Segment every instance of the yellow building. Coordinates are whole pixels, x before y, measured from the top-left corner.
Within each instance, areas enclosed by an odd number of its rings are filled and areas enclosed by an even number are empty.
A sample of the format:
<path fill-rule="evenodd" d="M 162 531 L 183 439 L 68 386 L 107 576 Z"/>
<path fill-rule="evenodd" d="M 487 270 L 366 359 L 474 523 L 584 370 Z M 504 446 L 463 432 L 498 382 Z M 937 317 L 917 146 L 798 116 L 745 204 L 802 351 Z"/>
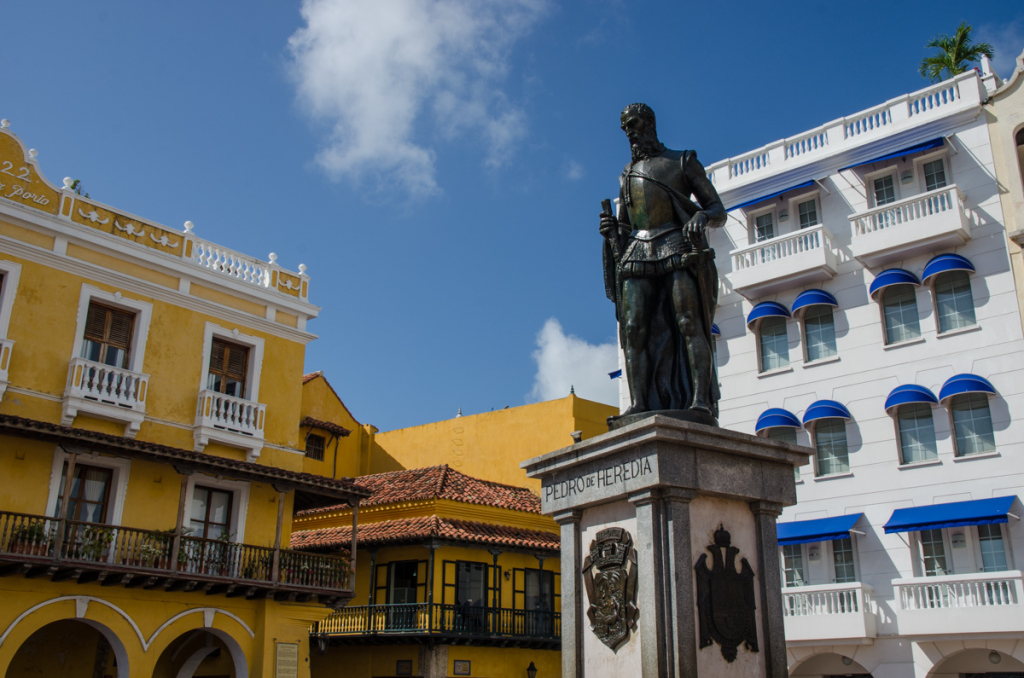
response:
<path fill-rule="evenodd" d="M 985 82 L 991 82 L 994 89 L 984 107 L 987 118 L 993 156 L 993 164 L 999 190 L 1006 231 L 1009 241 L 1008 246 L 1017 289 L 1018 301 L 1024 318 L 1024 237 L 1024 52 L 1017 59 L 1015 72 L 1006 83 L 1000 83 L 987 60 L 983 62 Z"/>
<path fill-rule="evenodd" d="M 309 281 L 301 265 L 296 273 L 244 255 L 199 238 L 188 223 L 182 233 L 76 194 L 68 178 L 60 188 L 43 178 L 36 160 L 4 122 L 0 126 L 0 478 L 0 673 L 7 676 L 221 676 L 309 675 L 308 628 L 352 597 L 351 563 L 346 550 L 332 556 L 289 550 L 293 511 L 356 502 L 368 493 L 350 480 L 332 478 L 305 456 L 302 404 L 306 323 L 320 310 L 308 301 Z"/>
<path fill-rule="evenodd" d="M 312 675 L 359 677 L 413 675 L 428 678 L 459 675 L 522 678 L 531 665 L 542 678 L 560 674 L 560 596 L 559 525 L 540 514 L 539 483 L 526 478 L 519 461 L 571 444 L 575 436 L 587 438 L 607 430 L 606 419 L 618 410 L 571 395 L 562 399 L 479 414 L 383 433 L 370 426 L 360 426 L 320 372 L 304 377 L 303 403 L 308 471 L 326 475 L 359 474 L 358 483 L 374 491 L 358 508 L 356 593 L 350 604 L 313 628 Z M 326 555 L 351 547 L 353 510 L 343 507 L 303 511 L 295 517 L 292 547 Z"/>
<path fill-rule="evenodd" d="M 528 489 L 475 479 L 444 465 L 364 476 L 358 482 L 374 492 L 358 506 L 358 551 L 355 598 L 345 607 L 314 627 L 314 638 L 322 650 L 311 652 L 312 675 L 385 676 L 505 676 L 521 678 L 532 663 L 540 676 L 557 676 L 560 671 L 560 581 L 558 525 L 540 514 L 540 499 Z M 325 553 L 348 547 L 352 538 L 352 509 L 344 507 L 304 511 L 296 515 L 292 547 Z"/>

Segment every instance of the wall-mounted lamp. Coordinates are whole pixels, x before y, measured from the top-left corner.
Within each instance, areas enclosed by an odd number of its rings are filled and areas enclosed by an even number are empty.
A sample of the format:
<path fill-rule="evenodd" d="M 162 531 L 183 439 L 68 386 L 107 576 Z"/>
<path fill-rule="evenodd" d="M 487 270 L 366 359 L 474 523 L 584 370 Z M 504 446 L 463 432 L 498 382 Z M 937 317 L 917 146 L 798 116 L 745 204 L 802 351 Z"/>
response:
<path fill-rule="evenodd" d="M 819 546 L 815 545 L 808 548 L 808 559 L 813 562 L 818 562 L 821 558 L 821 552 Z"/>
<path fill-rule="evenodd" d="M 511 571 L 506 569 L 504 573 L 504 580 L 509 581 L 511 577 Z"/>
<path fill-rule="evenodd" d="M 1001 663 L 1001 656 L 998 652 L 993 650 L 988 654 L 988 659 L 991 663 L 995 665 Z"/>
<path fill-rule="evenodd" d="M 966 547 L 966 539 L 964 533 L 954 533 L 950 535 L 950 540 L 952 547 L 958 549 Z"/>
<path fill-rule="evenodd" d="M 913 171 L 904 171 L 901 176 L 901 184 L 910 184 L 913 180 Z"/>
<path fill-rule="evenodd" d="M 852 665 L 853 661 L 851 657 L 843 656 L 842 655 L 841 660 L 844 665 L 848 666 Z"/>
<path fill-rule="evenodd" d="M 536 678 L 537 670 L 532 660 L 526 670 L 528 678 Z"/>
<path fill-rule="evenodd" d="M 779 223 L 788 221 L 789 216 L 788 211 L 784 210 L 779 212 Z"/>
<path fill-rule="evenodd" d="M 317 644 L 321 655 L 325 655 L 328 645 L 328 634 L 322 633 L 317 635 Z"/>

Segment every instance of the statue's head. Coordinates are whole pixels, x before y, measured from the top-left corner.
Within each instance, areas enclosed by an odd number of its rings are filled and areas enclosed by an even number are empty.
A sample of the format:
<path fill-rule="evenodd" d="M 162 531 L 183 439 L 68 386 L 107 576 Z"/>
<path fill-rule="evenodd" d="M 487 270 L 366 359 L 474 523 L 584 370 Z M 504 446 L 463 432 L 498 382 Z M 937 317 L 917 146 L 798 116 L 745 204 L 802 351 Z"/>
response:
<path fill-rule="evenodd" d="M 642 103 L 634 103 L 625 107 L 620 116 L 621 127 L 626 134 L 631 144 L 633 161 L 659 154 L 664 151 L 664 147 L 657 138 L 655 114 L 650 107 Z"/>

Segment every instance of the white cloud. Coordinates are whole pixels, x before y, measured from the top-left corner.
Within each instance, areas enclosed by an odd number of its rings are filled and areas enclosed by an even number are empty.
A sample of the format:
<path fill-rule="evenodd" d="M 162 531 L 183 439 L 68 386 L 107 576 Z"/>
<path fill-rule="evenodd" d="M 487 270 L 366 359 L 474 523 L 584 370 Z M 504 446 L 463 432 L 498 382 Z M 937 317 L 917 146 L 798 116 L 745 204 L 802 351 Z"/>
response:
<path fill-rule="evenodd" d="M 314 118 L 331 127 L 316 160 L 333 179 L 372 180 L 399 187 L 413 196 L 436 192 L 435 151 L 430 142 L 434 132 L 449 140 L 467 132 L 480 135 L 487 167 L 499 167 L 526 131 L 525 117 L 499 87 L 508 70 L 509 51 L 543 13 L 547 0 L 303 0 L 301 12 L 307 24 L 290 37 L 291 68 L 302 109 Z"/>
<path fill-rule="evenodd" d="M 567 163 L 565 177 L 571 181 L 577 181 L 584 177 L 584 168 L 580 163 L 574 160 L 571 160 Z"/>
<path fill-rule="evenodd" d="M 609 378 L 608 373 L 618 369 L 617 343 L 593 345 L 575 336 L 565 334 L 557 319 L 549 318 L 537 336 L 537 349 L 532 353 L 537 365 L 534 385 L 529 397 L 532 402 L 566 397 L 573 386 L 577 395 L 586 399 L 617 405 L 619 380 Z"/>
<path fill-rule="evenodd" d="M 994 57 L 992 61 L 993 71 L 1004 79 L 1008 79 L 1015 69 L 1016 59 L 1024 49 L 1024 25 L 1019 20 L 1003 24 L 979 26 L 974 36 L 975 42 L 987 42 L 993 47 Z"/>

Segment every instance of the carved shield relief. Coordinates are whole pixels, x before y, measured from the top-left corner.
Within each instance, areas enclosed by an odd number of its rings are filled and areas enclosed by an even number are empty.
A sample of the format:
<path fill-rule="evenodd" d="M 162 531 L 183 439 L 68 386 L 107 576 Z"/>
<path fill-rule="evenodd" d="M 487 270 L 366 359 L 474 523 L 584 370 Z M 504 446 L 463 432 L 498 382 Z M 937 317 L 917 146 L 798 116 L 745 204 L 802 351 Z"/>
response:
<path fill-rule="evenodd" d="M 720 645 L 722 655 L 729 663 L 736 659 L 738 646 L 743 643 L 748 651 L 758 652 L 755 606 L 754 573 L 746 558 L 741 558 L 741 570 L 737 570 L 735 560 L 740 550 L 731 546 L 731 535 L 721 525 L 714 535 L 714 543 L 706 547 L 712 556 L 712 568 L 707 567 L 707 554 L 702 554 L 696 564 L 700 640 L 699 647 L 704 648 L 716 642 Z"/>
<path fill-rule="evenodd" d="M 584 582 L 590 604 L 587 613 L 592 630 L 603 643 L 615 652 L 628 641 L 630 630 L 636 631 L 638 614 L 636 606 L 636 556 L 630 534 L 624 528 L 607 528 L 598 532 L 590 547 L 590 552 L 584 561 L 583 570 Z"/>

